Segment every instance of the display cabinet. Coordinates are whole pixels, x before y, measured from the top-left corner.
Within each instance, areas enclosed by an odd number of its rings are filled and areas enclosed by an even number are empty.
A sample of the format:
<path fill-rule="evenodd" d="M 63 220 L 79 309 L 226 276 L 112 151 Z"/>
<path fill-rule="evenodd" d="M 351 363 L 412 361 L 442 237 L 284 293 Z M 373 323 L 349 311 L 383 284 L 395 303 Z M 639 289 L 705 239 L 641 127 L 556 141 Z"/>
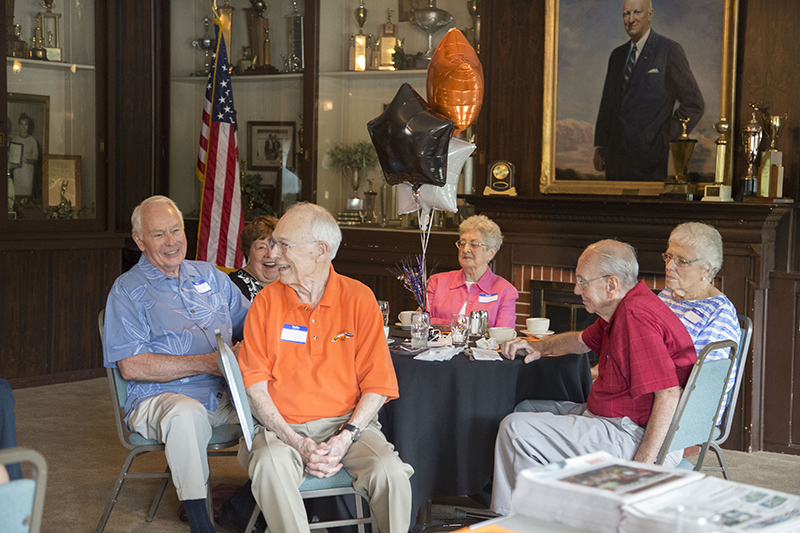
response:
<path fill-rule="evenodd" d="M 104 156 L 104 100 L 97 97 L 102 75 L 98 76 L 98 37 L 103 35 L 96 22 L 96 7 L 103 11 L 104 3 L 89 0 L 73 3 L 7 1 L 6 24 L 10 28 L 6 44 L 8 50 L 5 75 L 7 119 L 2 153 L 7 162 L 8 178 L 2 186 L 8 199 L 1 208 L 0 227 L 15 231 L 73 231 L 102 229 L 105 221 L 105 170 L 98 160 Z"/>
<path fill-rule="evenodd" d="M 367 123 L 380 114 L 402 84 L 408 82 L 425 99 L 426 70 L 423 62 L 405 70 L 348 70 L 350 36 L 362 32 L 376 42 L 382 26 L 390 20 L 397 25 L 397 35 L 406 54 L 415 55 L 428 49 L 428 34 L 408 20 L 411 5 L 428 6 L 428 2 L 402 0 L 309 0 L 305 1 L 271 0 L 263 14 L 269 21 L 270 62 L 278 72 L 271 74 L 240 74 L 238 68 L 251 39 L 246 12 L 253 7 L 249 0 L 228 0 L 225 5 L 232 7 L 230 61 L 234 68 L 232 84 L 237 115 L 239 151 L 245 175 L 258 175 L 262 185 L 287 195 L 294 193 L 324 206 L 334 214 L 344 209 L 347 197 L 356 194 L 363 198 L 371 179 L 373 190 L 379 191 L 384 181 L 379 167 L 371 169 L 356 192 L 345 181 L 340 172 L 329 165 L 327 154 L 335 145 L 369 141 Z M 206 34 L 213 37 L 213 25 L 206 31 L 204 18 L 211 16 L 211 2 L 207 0 L 173 0 L 171 4 L 170 129 L 169 192 L 189 218 L 198 211 L 202 185 L 195 177 L 206 77 L 203 73 L 205 54 L 198 45 Z M 295 12 L 304 16 L 305 67 L 302 72 L 289 72 L 283 57 L 289 54 L 288 18 Z M 292 135 L 292 152 L 281 172 L 260 160 L 263 140 L 273 133 L 278 137 Z M 474 24 L 466 0 L 438 0 L 437 7 L 452 13 L 455 23 L 431 35 L 434 47 L 451 26 L 467 31 Z M 356 18 L 356 11 L 362 3 L 367 14 L 360 29 Z"/>

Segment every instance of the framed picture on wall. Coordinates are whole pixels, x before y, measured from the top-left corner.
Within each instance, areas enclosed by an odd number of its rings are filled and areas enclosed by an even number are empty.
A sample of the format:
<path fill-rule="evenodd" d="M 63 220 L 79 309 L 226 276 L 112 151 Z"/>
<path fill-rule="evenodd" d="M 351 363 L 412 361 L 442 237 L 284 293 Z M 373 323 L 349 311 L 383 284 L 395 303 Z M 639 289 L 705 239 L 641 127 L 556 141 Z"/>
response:
<path fill-rule="evenodd" d="M 54 207 L 59 205 L 63 197 L 71 202 L 72 208 L 77 210 L 81 208 L 81 156 L 75 155 L 48 155 L 43 156 L 42 188 L 43 194 L 43 207 Z"/>
<path fill-rule="evenodd" d="M 279 170 L 284 166 L 295 167 L 294 147 L 296 131 L 296 123 L 291 121 L 247 121 L 247 168 L 253 170 Z"/>
<path fill-rule="evenodd" d="M 49 111 L 50 96 L 14 93 L 7 93 L 7 108 L 9 143 L 10 170 L 17 196 L 41 196 L 41 190 L 42 156 L 48 153 Z"/>
<path fill-rule="evenodd" d="M 669 155 L 669 142 L 681 136 L 680 120 L 688 117 L 689 136 L 697 141 L 687 174 L 692 182 L 713 182 L 716 164 L 716 141 L 718 134 L 712 125 L 723 117 L 731 123 L 735 120 L 732 93 L 734 86 L 738 0 L 677 0 L 659 3 L 650 10 L 632 10 L 629 26 L 623 17 L 622 3 L 595 2 L 588 4 L 580 0 L 545 0 L 545 50 L 542 167 L 539 190 L 544 193 L 659 195 L 667 177 L 674 174 Z M 634 39 L 644 49 L 631 52 Z M 725 164 L 730 168 L 733 150 Z"/>

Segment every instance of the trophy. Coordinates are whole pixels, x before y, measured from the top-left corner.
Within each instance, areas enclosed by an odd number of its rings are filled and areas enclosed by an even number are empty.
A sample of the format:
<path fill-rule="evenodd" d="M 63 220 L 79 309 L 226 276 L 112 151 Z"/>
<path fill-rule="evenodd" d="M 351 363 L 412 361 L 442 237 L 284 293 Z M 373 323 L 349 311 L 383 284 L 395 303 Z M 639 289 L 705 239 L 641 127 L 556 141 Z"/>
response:
<path fill-rule="evenodd" d="M 43 26 L 42 28 L 43 21 L 40 13 L 37 17 L 37 25 L 34 31 L 34 36 L 32 39 L 31 47 L 29 51 L 29 55 L 30 59 L 41 60 L 47 60 L 47 53 L 44 47 L 43 32 Z"/>
<path fill-rule="evenodd" d="M 210 20 L 208 17 L 204 17 L 203 21 L 205 26 L 205 32 L 204 36 L 192 41 L 192 46 L 204 51 L 205 56 L 204 61 L 204 67 L 202 71 L 195 72 L 195 75 L 200 76 L 207 76 L 210 68 L 210 57 L 211 51 L 214 47 L 214 43 L 209 35 L 209 26 Z"/>
<path fill-rule="evenodd" d="M 428 37 L 428 49 L 423 55 L 422 59 L 429 62 L 434 52 L 433 38 L 433 34 L 445 27 L 454 23 L 454 19 L 452 14 L 436 7 L 436 0 L 429 0 L 429 7 L 426 8 L 414 9 L 409 22 L 419 27 L 427 33 Z"/>
<path fill-rule="evenodd" d="M 692 200 L 694 195 L 695 189 L 694 184 L 687 182 L 687 172 L 690 160 L 697 140 L 688 138 L 687 126 L 690 121 L 690 117 L 683 119 L 679 119 L 682 125 L 682 134 L 678 140 L 670 142 L 670 148 L 675 175 L 668 178 L 664 185 L 662 197 L 677 199 Z"/>
<path fill-rule="evenodd" d="M 296 0 L 292 0 L 293 8 L 293 13 L 286 16 L 287 30 L 287 46 L 288 54 L 283 56 L 284 68 L 284 72 L 302 72 L 304 69 L 304 35 L 303 31 L 304 19 L 303 15 L 299 14 Z"/>
<path fill-rule="evenodd" d="M 14 20 L 15 0 L 6 0 L 6 13 L 7 35 L 7 55 L 19 58 L 27 58 L 27 42 L 20 40 L 21 30 L 20 24 L 14 24 Z"/>
<path fill-rule="evenodd" d="M 779 198 L 783 196 L 784 167 L 782 164 L 782 152 L 775 149 L 775 145 L 776 141 L 788 118 L 788 115 L 770 115 L 766 111 L 762 117 L 763 130 L 770 140 L 770 145 L 768 150 L 762 153 L 761 160 L 761 165 L 759 173 L 760 178 L 758 189 L 758 196 L 766 198 Z"/>
<path fill-rule="evenodd" d="M 745 160 L 748 166 L 747 173 L 740 178 L 739 189 L 736 198 L 737 201 L 744 201 L 748 198 L 757 196 L 757 183 L 758 179 L 755 168 L 755 163 L 759 154 L 759 146 L 761 142 L 763 134 L 763 130 L 756 117 L 756 111 L 760 109 L 760 104 L 751 103 L 751 121 L 741 130 L 741 140 L 744 148 Z"/>
<path fill-rule="evenodd" d="M 467 0 L 467 8 L 473 22 L 473 26 L 467 29 L 465 33 L 468 40 L 478 54 L 480 54 L 480 0 Z"/>
<path fill-rule="evenodd" d="M 715 178 L 714 184 L 705 186 L 705 192 L 702 201 L 714 201 L 725 202 L 732 201 L 731 194 L 731 185 L 726 185 L 727 177 L 727 135 L 730 129 L 730 124 L 724 117 L 718 122 L 713 125 L 719 135 L 716 141 L 716 155 Z"/>
<path fill-rule="evenodd" d="M 387 23 L 380 25 L 380 35 L 378 39 L 378 70 L 395 70 L 393 57 L 398 38 L 397 25 L 392 23 L 391 19 L 393 11 L 392 9 L 387 9 Z"/>
<path fill-rule="evenodd" d="M 243 72 L 247 74 L 273 74 L 279 71 L 271 64 L 269 33 L 269 20 L 261 15 L 267 10 L 267 3 L 263 0 L 250 0 L 252 8 L 246 8 L 245 12 L 252 56 L 251 66 Z"/>
<path fill-rule="evenodd" d="M 59 22 L 62 15 L 59 13 L 53 13 L 52 10 L 56 5 L 53 0 L 43 0 L 41 4 L 46 10 L 46 12 L 37 14 L 41 21 L 42 35 L 44 47 L 46 54 L 46 59 L 50 61 L 62 61 L 62 51 L 60 44 Z M 46 35 L 46 41 L 43 39 Z"/>
<path fill-rule="evenodd" d="M 363 34 L 363 27 L 366 21 L 368 11 L 364 5 L 364 0 L 360 0 L 360 6 L 354 10 L 355 20 L 359 27 L 359 34 L 351 34 L 350 39 L 350 44 L 348 52 L 348 70 L 353 71 L 365 71 L 369 63 L 369 58 L 368 56 L 371 51 L 367 40 L 367 36 Z"/>

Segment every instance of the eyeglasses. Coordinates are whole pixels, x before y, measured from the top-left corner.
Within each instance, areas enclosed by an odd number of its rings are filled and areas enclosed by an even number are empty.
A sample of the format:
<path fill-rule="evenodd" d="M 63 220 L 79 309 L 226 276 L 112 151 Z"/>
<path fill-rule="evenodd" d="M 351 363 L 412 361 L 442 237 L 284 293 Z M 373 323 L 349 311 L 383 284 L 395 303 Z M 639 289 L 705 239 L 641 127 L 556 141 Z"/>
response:
<path fill-rule="evenodd" d="M 466 248 L 474 249 L 478 249 L 482 247 L 486 247 L 487 251 L 489 249 L 489 245 L 478 241 L 470 241 L 468 242 L 464 240 L 460 240 L 455 242 L 455 246 L 459 249 Z"/>
<path fill-rule="evenodd" d="M 271 249 L 277 246 L 278 250 L 282 253 L 284 253 L 289 249 L 293 248 L 297 246 L 314 243 L 321 242 L 320 240 L 312 240 L 294 244 L 288 244 L 280 241 L 276 241 L 271 238 L 267 241 Z"/>
<path fill-rule="evenodd" d="M 576 282 L 583 291 L 587 285 L 591 282 L 601 279 L 604 279 L 611 276 L 609 275 L 605 275 L 587 280 L 584 280 L 580 278 L 577 278 Z"/>
<path fill-rule="evenodd" d="M 673 255 L 668 253 L 662 253 L 661 256 L 665 263 L 665 265 L 669 265 L 670 261 L 674 261 L 676 267 L 681 268 L 685 267 L 691 264 L 701 260 L 701 258 L 697 258 L 692 260 L 686 260 Z"/>

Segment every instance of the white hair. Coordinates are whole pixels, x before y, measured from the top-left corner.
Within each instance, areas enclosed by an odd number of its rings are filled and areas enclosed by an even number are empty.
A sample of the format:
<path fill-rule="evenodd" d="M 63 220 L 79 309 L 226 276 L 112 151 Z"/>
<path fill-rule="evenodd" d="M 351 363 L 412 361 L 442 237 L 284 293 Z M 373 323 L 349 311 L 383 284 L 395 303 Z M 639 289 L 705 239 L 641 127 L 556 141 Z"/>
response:
<path fill-rule="evenodd" d="M 588 253 L 593 256 L 592 261 L 597 270 L 598 275 L 614 275 L 620 280 L 621 287 L 625 290 L 631 290 L 638 282 L 638 273 L 639 267 L 635 250 L 630 244 L 612 239 L 605 239 L 592 244 L 585 249 L 584 254 Z"/>
<path fill-rule="evenodd" d="M 165 196 L 160 195 L 156 195 L 148 198 L 143 201 L 135 208 L 131 217 L 132 229 L 132 233 L 141 236 L 141 213 L 144 208 L 154 205 L 165 205 L 174 209 L 177 213 L 181 222 L 182 228 L 184 224 L 183 215 L 181 211 L 173 200 Z"/>
<path fill-rule="evenodd" d="M 318 205 L 306 202 L 299 202 L 294 204 L 288 209 L 284 215 L 293 210 L 298 209 L 305 213 L 309 213 L 311 220 L 311 226 L 310 231 L 312 240 L 323 242 L 327 243 L 329 248 L 328 256 L 331 261 L 335 258 L 342 239 L 342 233 L 336 221 L 330 213 L 325 208 Z"/>
<path fill-rule="evenodd" d="M 483 239 L 488 246 L 499 251 L 503 241 L 502 233 L 498 225 L 493 221 L 484 215 L 473 215 L 464 220 L 459 226 L 459 236 L 468 231 L 476 231 L 480 233 Z"/>
<path fill-rule="evenodd" d="M 723 260 L 723 242 L 721 236 L 714 226 L 698 222 L 688 222 L 677 225 L 672 231 L 669 238 L 669 242 L 691 249 L 710 271 L 709 279 L 713 279 L 722 266 Z"/>

